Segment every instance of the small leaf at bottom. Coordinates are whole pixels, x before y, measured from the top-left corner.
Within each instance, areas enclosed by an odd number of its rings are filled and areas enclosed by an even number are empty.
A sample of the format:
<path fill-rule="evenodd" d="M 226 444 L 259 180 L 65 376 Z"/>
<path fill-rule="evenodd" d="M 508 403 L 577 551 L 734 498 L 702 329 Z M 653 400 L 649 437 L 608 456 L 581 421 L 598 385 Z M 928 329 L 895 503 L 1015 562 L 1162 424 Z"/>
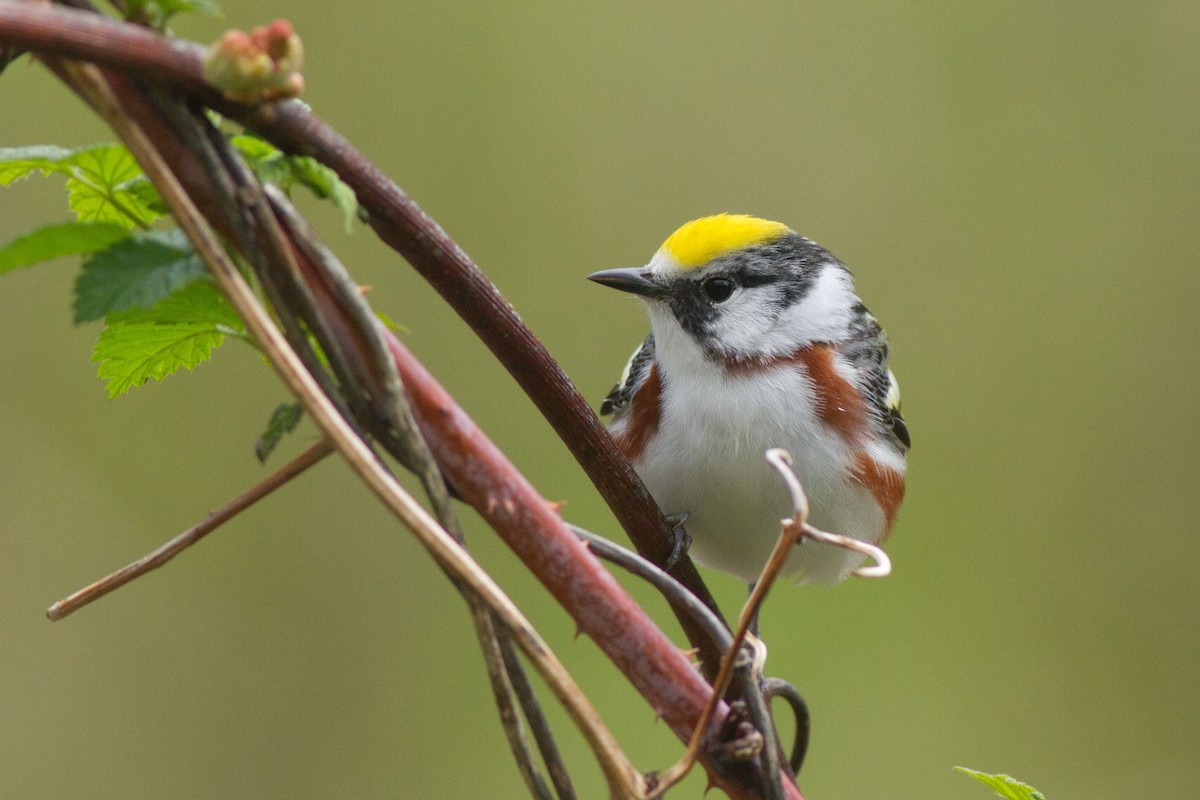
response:
<path fill-rule="evenodd" d="M 993 789 L 997 795 L 1008 800 L 1045 800 L 1045 796 L 1032 787 L 1004 774 L 993 775 L 958 766 L 955 770 L 971 776 Z"/>

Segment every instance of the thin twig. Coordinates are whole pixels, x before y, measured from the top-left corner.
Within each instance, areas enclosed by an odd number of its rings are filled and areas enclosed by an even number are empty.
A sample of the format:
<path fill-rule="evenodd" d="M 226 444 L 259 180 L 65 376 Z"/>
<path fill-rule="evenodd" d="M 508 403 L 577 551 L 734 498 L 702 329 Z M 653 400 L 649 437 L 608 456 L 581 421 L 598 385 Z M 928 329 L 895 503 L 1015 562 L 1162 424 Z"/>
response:
<path fill-rule="evenodd" d="M 785 525 L 792 525 L 799 519 L 800 536 L 865 555 L 872 559 L 875 563 L 869 566 L 856 568 L 849 573 L 857 577 L 882 578 L 891 574 L 891 558 L 876 545 L 849 537 L 820 530 L 806 523 L 809 509 L 807 496 L 797 476 L 791 467 L 792 459 L 789 453 L 779 448 L 772 448 L 765 453 L 767 459 L 784 481 L 796 512 L 792 520 L 784 520 Z"/>
<path fill-rule="evenodd" d="M 410 530 L 414 532 L 438 562 L 474 588 L 515 636 L 517 641 L 564 705 L 597 755 L 612 790 L 630 798 L 644 795 L 644 780 L 628 761 L 588 701 L 542 639 L 500 588 L 396 481 L 325 397 L 261 306 L 248 285 L 157 150 L 133 120 L 126 116 L 98 69 L 90 66 L 65 63 L 64 67 L 129 148 L 158 189 L 228 299 L 268 355 L 273 366 L 360 478 Z"/>
<path fill-rule="evenodd" d="M 141 558 L 60 600 L 49 607 L 46 614 L 50 620 L 57 621 L 150 571 L 157 569 L 247 508 L 296 477 L 331 453 L 334 449 L 327 439 L 323 438 L 298 457 L 244 493 L 211 512 L 190 528 Z"/>
<path fill-rule="evenodd" d="M 635 552 L 616 543 L 571 523 L 566 523 L 568 528 L 587 544 L 588 548 L 598 556 L 625 569 L 648 582 L 673 605 L 686 610 L 697 624 L 705 629 L 708 634 L 723 650 L 727 650 L 732 641 L 732 636 L 721 619 L 697 598 L 680 582 L 664 570 Z"/>
<path fill-rule="evenodd" d="M 511 682 L 511 687 L 519 702 L 555 788 L 559 800 L 575 800 L 576 796 L 569 774 L 550 727 L 513 645 L 511 637 L 501 635 L 499 642 L 503 663 Z"/>
<path fill-rule="evenodd" d="M 811 721 L 807 704 L 800 692 L 791 683 L 779 678 L 766 678 L 763 683 L 763 694 L 768 701 L 778 697 L 786 701 L 794 713 L 796 729 L 789 763 L 793 774 L 798 774 L 804 761 L 809 741 Z"/>
<path fill-rule="evenodd" d="M 379 330 L 378 320 L 343 264 L 291 202 L 285 193 L 274 184 L 265 183 L 262 190 L 280 226 L 302 253 L 298 268 L 313 267 L 315 274 L 295 276 L 299 281 L 308 280 L 314 283 L 314 318 L 308 321 L 322 343 L 340 354 L 339 380 L 353 393 L 361 424 L 403 464 L 419 476 L 430 470 L 427 491 L 433 490 L 433 484 L 445 485 L 410 415 L 405 419 L 405 402 L 396 369 Z M 226 138 L 210 125 L 210 134 L 227 152 L 226 158 L 240 163 L 240 159 Z M 442 490 L 445 504 L 438 507 L 449 509 L 449 493 Z"/>
<path fill-rule="evenodd" d="M 517 701 L 520 696 L 514 685 L 511 672 L 505 656 L 503 643 L 510 643 L 511 639 L 493 624 L 493 618 L 485 603 L 467 590 L 463 590 L 464 597 L 468 599 L 470 611 L 493 691 L 493 695 L 510 748 L 522 777 L 534 800 L 553 800 L 553 795 L 543 776 L 537 768 L 524 726 L 517 709 Z"/>

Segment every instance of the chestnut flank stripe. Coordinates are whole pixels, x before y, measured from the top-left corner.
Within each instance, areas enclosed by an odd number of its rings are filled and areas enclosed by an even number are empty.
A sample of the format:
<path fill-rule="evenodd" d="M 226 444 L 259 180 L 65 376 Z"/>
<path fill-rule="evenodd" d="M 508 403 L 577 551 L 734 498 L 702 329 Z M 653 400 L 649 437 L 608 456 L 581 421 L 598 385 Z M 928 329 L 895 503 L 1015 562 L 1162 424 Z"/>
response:
<path fill-rule="evenodd" d="M 645 379 L 631 398 L 629 417 L 622 431 L 615 436 L 615 440 L 622 453 L 631 461 L 635 461 L 639 458 L 651 436 L 658 431 L 661 411 L 660 407 L 662 386 L 657 364 L 651 366 Z"/>
<path fill-rule="evenodd" d="M 871 493 L 883 512 L 885 519 L 884 538 L 889 533 L 905 493 L 905 483 L 903 475 L 888 467 L 880 464 L 865 453 L 859 453 L 856 457 L 856 465 L 853 474 Z"/>

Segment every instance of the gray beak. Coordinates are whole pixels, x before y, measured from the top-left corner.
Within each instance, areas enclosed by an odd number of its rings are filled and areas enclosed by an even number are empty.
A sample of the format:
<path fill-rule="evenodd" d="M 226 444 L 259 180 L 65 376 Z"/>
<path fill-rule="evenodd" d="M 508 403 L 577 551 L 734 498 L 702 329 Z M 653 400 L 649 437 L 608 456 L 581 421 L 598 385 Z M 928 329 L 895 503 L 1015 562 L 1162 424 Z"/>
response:
<path fill-rule="evenodd" d="M 620 268 L 600 271 L 589 275 L 588 279 L 606 286 L 652 299 L 658 299 L 666 294 L 666 288 L 651 277 L 650 271 L 645 268 Z"/>

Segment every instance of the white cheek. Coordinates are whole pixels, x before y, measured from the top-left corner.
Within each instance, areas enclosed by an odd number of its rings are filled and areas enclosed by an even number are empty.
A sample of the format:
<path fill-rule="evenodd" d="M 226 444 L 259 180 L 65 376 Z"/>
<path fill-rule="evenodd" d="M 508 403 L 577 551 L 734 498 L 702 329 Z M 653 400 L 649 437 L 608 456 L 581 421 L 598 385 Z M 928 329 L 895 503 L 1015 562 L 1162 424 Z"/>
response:
<path fill-rule="evenodd" d="M 823 269 L 805 296 L 774 319 L 762 312 L 762 307 L 756 302 L 753 290 L 740 292 L 722 313 L 719 337 L 726 349 L 736 352 L 775 356 L 788 355 L 798 347 L 812 342 L 838 340 L 844 336 L 851 321 L 851 309 L 857 300 L 849 274 L 845 270 L 831 266 Z"/>
<path fill-rule="evenodd" d="M 782 314 L 776 327 L 790 335 L 795 346 L 811 342 L 836 340 L 846 335 L 852 316 L 851 310 L 857 300 L 849 273 L 840 268 L 828 267 L 821 272 L 808 292 L 801 300 Z"/>
<path fill-rule="evenodd" d="M 794 347 L 789 344 L 793 338 L 787 330 L 779 328 L 778 323 L 762 311 L 761 297 L 754 297 L 753 290 L 741 290 L 722 311 L 719 322 L 713 333 L 725 350 L 737 353 L 751 353 L 765 355 L 780 355 L 790 352 Z"/>

